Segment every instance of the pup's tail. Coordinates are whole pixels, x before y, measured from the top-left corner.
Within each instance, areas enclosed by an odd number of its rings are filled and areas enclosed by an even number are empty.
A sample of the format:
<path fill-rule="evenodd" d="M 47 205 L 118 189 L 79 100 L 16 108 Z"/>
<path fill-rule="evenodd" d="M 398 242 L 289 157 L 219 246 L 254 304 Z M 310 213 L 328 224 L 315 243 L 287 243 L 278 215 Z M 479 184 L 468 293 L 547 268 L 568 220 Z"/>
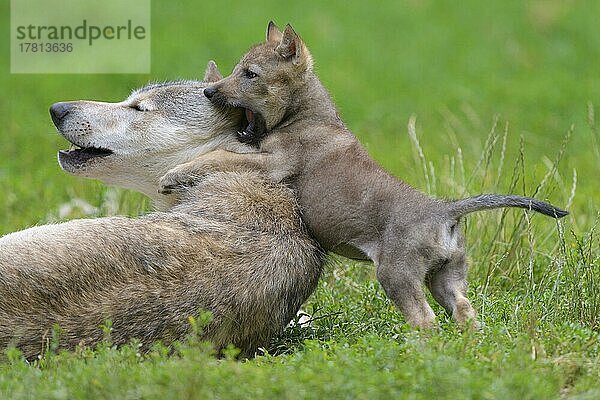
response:
<path fill-rule="evenodd" d="M 449 202 L 449 213 L 451 217 L 457 219 L 469 213 L 477 211 L 491 209 L 507 207 L 514 207 L 532 210 L 554 218 L 561 218 L 569 214 L 568 212 L 555 207 L 548 203 L 527 197 L 514 195 L 483 194 L 476 196 Z"/>

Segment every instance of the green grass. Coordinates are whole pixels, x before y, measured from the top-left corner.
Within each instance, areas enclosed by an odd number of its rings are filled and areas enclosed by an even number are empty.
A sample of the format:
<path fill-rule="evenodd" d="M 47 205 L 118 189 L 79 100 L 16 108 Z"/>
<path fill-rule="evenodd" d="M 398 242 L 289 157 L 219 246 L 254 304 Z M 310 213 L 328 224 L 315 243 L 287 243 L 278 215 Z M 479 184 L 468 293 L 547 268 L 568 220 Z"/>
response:
<path fill-rule="evenodd" d="M 569 208 L 572 214 L 560 222 L 514 210 L 483 213 L 469 217 L 464 225 L 471 262 L 470 295 L 486 326 L 481 332 L 460 333 L 439 307 L 434 308 L 442 321 L 439 333 L 411 332 L 376 281 L 372 265 L 330 256 L 321 284 L 304 308 L 315 317 L 312 329 L 290 328 L 257 358 L 248 361 L 216 360 L 204 346 L 192 339 L 170 354 L 158 345 L 150 354 L 140 355 L 134 345 L 115 350 L 107 344 L 96 350 L 52 355 L 30 366 L 12 351 L 0 366 L 0 398 L 326 398 L 459 398 L 492 399 L 600 398 L 600 248 L 599 244 L 600 102 L 600 24 L 600 1 L 400 1 L 383 3 L 331 1 L 326 4 L 307 2 L 153 2 L 152 37 L 152 75 L 9 75 L 9 57 L 2 57 L 0 115 L 4 124 L 0 138 L 0 234 L 59 219 L 61 206 L 77 197 L 97 208 L 96 214 L 138 214 L 150 208 L 148 202 L 140 195 L 68 176 L 56 165 L 55 152 L 66 143 L 55 134 L 46 110 L 52 102 L 71 99 L 119 100 L 148 80 L 201 77 L 207 59 L 215 59 L 226 74 L 252 42 L 262 41 L 267 21 L 291 22 L 311 48 L 318 73 L 334 97 L 343 118 L 384 168 L 436 197 L 456 197 L 483 192 L 507 192 L 532 195 Z M 0 19 L 6 36 L 9 22 L 8 2 L 0 3 Z M 8 56 L 8 38 L 0 40 L 0 53 Z M 410 139 L 408 123 L 416 115 L 415 135 Z M 62 217 L 79 217 L 85 213 L 76 208 Z"/>

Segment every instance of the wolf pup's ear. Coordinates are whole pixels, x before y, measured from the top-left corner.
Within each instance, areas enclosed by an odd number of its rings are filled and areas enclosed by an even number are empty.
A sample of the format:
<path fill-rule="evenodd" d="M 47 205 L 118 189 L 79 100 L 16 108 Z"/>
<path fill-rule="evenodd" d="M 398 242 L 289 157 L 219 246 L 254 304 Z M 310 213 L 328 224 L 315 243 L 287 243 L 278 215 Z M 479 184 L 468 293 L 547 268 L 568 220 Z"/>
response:
<path fill-rule="evenodd" d="M 287 24 L 282 36 L 280 43 L 275 50 L 279 55 L 285 59 L 291 59 L 294 65 L 303 65 L 308 69 L 312 69 L 312 57 L 301 39 L 292 28 L 290 24 Z"/>
<path fill-rule="evenodd" d="M 211 83 L 216 82 L 222 79 L 222 75 L 220 73 L 216 64 L 213 60 L 210 60 L 207 65 L 203 81 L 207 83 Z"/>
<path fill-rule="evenodd" d="M 281 41 L 283 35 L 277 26 L 273 21 L 269 21 L 266 34 L 266 41 L 269 42 L 277 42 Z"/>

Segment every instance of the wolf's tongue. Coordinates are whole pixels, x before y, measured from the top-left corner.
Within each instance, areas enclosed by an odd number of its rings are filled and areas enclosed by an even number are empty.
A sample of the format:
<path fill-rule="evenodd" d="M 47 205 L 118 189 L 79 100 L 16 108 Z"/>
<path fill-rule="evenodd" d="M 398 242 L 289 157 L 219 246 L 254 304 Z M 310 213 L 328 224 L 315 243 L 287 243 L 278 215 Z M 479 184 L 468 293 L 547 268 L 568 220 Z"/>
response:
<path fill-rule="evenodd" d="M 247 109 L 245 111 L 246 117 L 248 124 L 244 131 L 246 134 L 250 134 L 250 135 L 254 133 L 254 125 L 255 123 L 254 114 L 251 110 Z"/>
<path fill-rule="evenodd" d="M 250 123 L 254 122 L 254 113 L 250 110 L 245 108 L 246 118 L 250 125 Z"/>

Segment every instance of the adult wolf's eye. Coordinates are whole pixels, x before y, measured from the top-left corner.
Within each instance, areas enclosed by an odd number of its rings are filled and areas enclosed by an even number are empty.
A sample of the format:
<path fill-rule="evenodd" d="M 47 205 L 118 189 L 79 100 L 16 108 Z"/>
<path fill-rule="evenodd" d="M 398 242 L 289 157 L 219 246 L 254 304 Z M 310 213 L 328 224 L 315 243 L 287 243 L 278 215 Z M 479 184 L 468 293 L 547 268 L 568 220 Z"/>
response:
<path fill-rule="evenodd" d="M 257 74 L 252 71 L 248 70 L 245 70 L 245 74 L 246 78 L 251 79 L 252 79 L 258 76 Z"/>
<path fill-rule="evenodd" d="M 148 109 L 144 107 L 139 104 L 134 104 L 129 107 L 132 108 L 138 111 L 148 111 Z"/>

